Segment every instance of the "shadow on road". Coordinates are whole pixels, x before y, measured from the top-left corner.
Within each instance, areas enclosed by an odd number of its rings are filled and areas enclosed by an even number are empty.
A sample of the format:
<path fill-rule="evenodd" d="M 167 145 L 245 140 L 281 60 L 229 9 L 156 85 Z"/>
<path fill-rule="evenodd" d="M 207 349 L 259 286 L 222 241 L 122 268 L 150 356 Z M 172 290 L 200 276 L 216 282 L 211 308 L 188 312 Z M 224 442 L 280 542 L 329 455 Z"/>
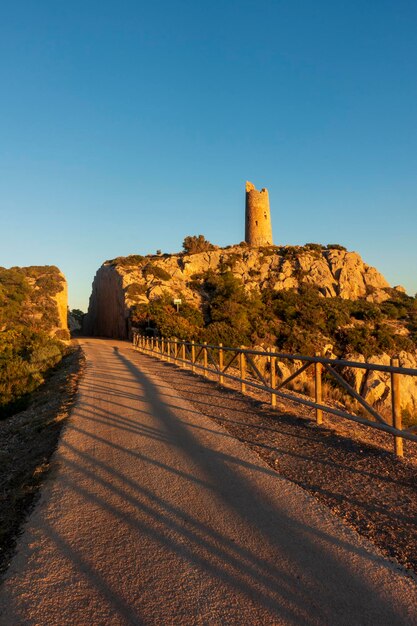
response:
<path fill-rule="evenodd" d="M 112 520 L 117 537 L 125 537 L 126 545 L 112 547 L 112 536 L 105 538 L 109 549 L 104 565 L 96 566 L 81 549 L 49 524 L 44 532 L 64 557 L 96 590 L 123 624 L 161 623 L 260 624 L 401 624 L 392 604 L 375 587 L 371 568 L 380 563 L 380 558 L 357 545 L 348 531 L 336 535 L 330 522 L 320 525 L 320 515 L 309 525 L 309 498 L 301 493 L 306 509 L 297 516 L 287 498 L 288 484 L 252 454 L 242 459 L 230 445 L 231 435 L 208 422 L 151 372 L 137 354 L 108 345 L 104 349 L 109 368 L 98 363 L 81 385 L 81 396 L 61 447 L 59 459 L 61 469 L 56 479 L 64 493 L 76 494 L 85 516 L 91 511 Z M 128 571 L 136 564 L 137 580 L 115 582 L 109 571 L 123 572 L 123 553 Z M 137 587 L 137 605 L 132 606 L 125 587 Z M 369 564 L 369 581 L 358 572 L 355 563 Z M 203 621 L 218 604 L 213 621 Z M 380 564 L 380 570 L 389 578 L 389 568 Z M 153 571 L 152 583 L 145 579 L 148 571 Z M 147 609 L 150 605 L 155 612 L 151 621 Z M 155 562 L 151 564 L 149 550 L 153 550 Z M 143 559 L 144 579 L 141 575 L 142 564 L 137 559 Z M 102 454 L 99 450 L 110 450 L 111 454 Z"/>

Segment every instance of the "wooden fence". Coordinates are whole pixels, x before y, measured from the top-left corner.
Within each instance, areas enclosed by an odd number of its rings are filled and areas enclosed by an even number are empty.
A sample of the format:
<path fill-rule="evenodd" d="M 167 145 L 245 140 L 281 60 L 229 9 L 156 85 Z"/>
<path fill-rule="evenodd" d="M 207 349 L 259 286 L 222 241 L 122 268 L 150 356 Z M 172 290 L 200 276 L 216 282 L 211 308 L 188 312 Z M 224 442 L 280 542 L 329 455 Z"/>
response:
<path fill-rule="evenodd" d="M 206 375 L 213 372 L 221 385 L 227 379 L 239 382 L 242 394 L 248 386 L 269 393 L 272 407 L 276 405 L 276 398 L 280 397 L 315 409 L 316 422 L 321 425 L 324 412 L 362 424 L 385 432 L 393 436 L 395 454 L 403 457 L 403 439 L 417 442 L 417 425 L 403 429 L 402 424 L 401 399 L 401 376 L 417 376 L 417 369 L 399 367 L 399 358 L 393 357 L 389 366 L 326 358 L 318 355 L 314 357 L 241 348 L 232 348 L 219 345 L 183 341 L 175 338 L 162 338 L 144 336 L 134 332 L 133 343 L 135 349 L 190 369 L 194 372 L 199 371 Z M 391 424 L 351 386 L 337 369 L 353 368 L 389 373 L 391 389 Z M 340 408 L 336 408 L 323 403 L 322 382 L 324 372 L 359 404 L 363 412 L 374 419 L 369 419 Z M 299 395 L 287 393 L 282 389 L 310 368 L 314 368 L 314 401 Z M 284 380 L 277 381 L 277 369 L 276 364 L 278 360 L 288 360 L 301 366 Z M 256 358 L 264 359 L 267 367 L 259 368 L 255 361 Z M 268 374 L 262 373 L 259 369 L 264 369 Z"/>

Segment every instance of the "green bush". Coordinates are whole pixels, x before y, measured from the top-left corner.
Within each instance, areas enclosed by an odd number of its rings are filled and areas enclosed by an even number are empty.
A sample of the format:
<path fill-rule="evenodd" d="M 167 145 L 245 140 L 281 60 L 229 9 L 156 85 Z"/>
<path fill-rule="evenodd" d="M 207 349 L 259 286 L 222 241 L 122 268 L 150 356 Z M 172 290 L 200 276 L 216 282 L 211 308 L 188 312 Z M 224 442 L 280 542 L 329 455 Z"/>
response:
<path fill-rule="evenodd" d="M 350 313 L 352 317 L 358 320 L 369 321 L 380 321 L 383 317 L 381 309 L 379 305 L 363 300 L 356 300 L 358 301 L 349 302 L 350 306 Z"/>
<path fill-rule="evenodd" d="M 134 283 L 129 285 L 126 289 L 126 293 L 129 298 L 134 299 L 139 296 L 146 294 L 147 288 L 145 285 L 137 284 Z"/>
<path fill-rule="evenodd" d="M 7 332 L 0 334 L 0 418 L 3 418 L 22 408 L 26 405 L 29 395 L 33 391 L 44 381 L 44 377 L 48 370 L 60 361 L 66 349 L 64 345 L 59 341 L 42 332 L 36 332 L 25 329 L 17 336 L 14 331 Z"/>
<path fill-rule="evenodd" d="M 226 322 L 221 321 L 219 322 L 214 322 L 209 324 L 205 330 L 204 335 L 204 339 L 208 344 L 217 345 L 221 343 L 225 346 L 230 347 L 238 347 L 245 344 L 245 340 L 236 329 L 232 327 Z"/>
<path fill-rule="evenodd" d="M 201 235 L 189 236 L 185 236 L 183 243 L 183 248 L 184 252 L 188 254 L 192 254 L 214 249 L 214 247 L 204 236 L 200 234 Z"/>
<path fill-rule="evenodd" d="M 298 258 L 301 248 L 300 246 L 285 246 L 281 248 L 280 247 L 279 253 L 282 258 L 291 262 L 298 260 Z"/>
<path fill-rule="evenodd" d="M 321 253 L 324 248 L 325 247 L 321 244 L 313 243 L 306 243 L 304 247 L 305 249 L 316 252 Z"/>
<path fill-rule="evenodd" d="M 417 331 L 417 300 L 393 291 L 389 303 L 377 304 L 363 300 L 351 301 L 339 297 L 325 298 L 314 285 L 303 285 L 297 290 L 276 291 L 268 288 L 248 294 L 241 280 L 224 264 L 220 272 L 209 271 L 193 275 L 188 285 L 202 298 L 201 311 L 195 306 L 186 302 L 184 297 L 178 314 L 170 297 L 164 297 L 137 308 L 135 314 L 135 324 L 143 329 L 150 325 L 161 335 L 175 336 L 181 339 L 205 341 L 215 344 L 220 342 L 229 346 L 264 344 L 274 346 L 280 351 L 312 355 L 330 342 L 333 346 L 333 351 L 341 357 L 349 353 L 362 353 L 366 358 L 385 352 L 392 354 L 401 350 L 413 351 L 416 347 Z M 286 248 L 288 256 L 299 248 Z M 409 337 L 402 330 L 406 325 L 410 331 Z M 401 321 L 388 323 L 394 319 Z"/>
<path fill-rule="evenodd" d="M 0 268 L 0 339 L 0 419 L 24 407 L 31 392 L 42 383 L 48 370 L 58 363 L 67 347 L 59 340 L 69 340 L 69 333 L 65 330 L 55 330 L 59 323 L 57 307 L 53 298 L 62 288 L 62 277 L 55 266 L 38 267 L 34 266 L 26 268 Z"/>
<path fill-rule="evenodd" d="M 142 271 L 143 275 L 147 278 L 151 275 L 160 280 L 164 281 L 168 281 L 173 277 L 169 273 L 162 268 L 153 264 L 149 262 L 143 267 Z"/>
<path fill-rule="evenodd" d="M 333 250 L 347 251 L 346 247 L 343 246 L 339 244 L 327 244 L 327 248 L 328 250 L 335 249 Z"/>
<path fill-rule="evenodd" d="M 141 255 L 130 255 L 126 257 L 117 257 L 113 259 L 108 260 L 104 263 L 113 266 L 120 266 L 124 267 L 137 266 L 141 264 L 145 259 L 145 257 Z"/>

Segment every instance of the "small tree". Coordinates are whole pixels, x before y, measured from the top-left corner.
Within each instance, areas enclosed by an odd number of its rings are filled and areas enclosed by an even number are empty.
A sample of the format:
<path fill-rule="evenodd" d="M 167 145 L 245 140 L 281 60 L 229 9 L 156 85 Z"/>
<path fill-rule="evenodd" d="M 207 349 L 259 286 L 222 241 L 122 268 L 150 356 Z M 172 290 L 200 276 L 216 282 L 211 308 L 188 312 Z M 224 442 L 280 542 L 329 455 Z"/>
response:
<path fill-rule="evenodd" d="M 201 235 L 189 236 L 185 237 L 183 243 L 183 248 L 186 253 L 191 254 L 205 251 L 214 249 L 214 246 L 207 240 L 206 240 L 204 236 L 200 234 Z"/>
<path fill-rule="evenodd" d="M 69 311 L 69 313 L 81 326 L 85 315 L 85 313 L 81 310 L 77 309 L 73 309 Z"/>

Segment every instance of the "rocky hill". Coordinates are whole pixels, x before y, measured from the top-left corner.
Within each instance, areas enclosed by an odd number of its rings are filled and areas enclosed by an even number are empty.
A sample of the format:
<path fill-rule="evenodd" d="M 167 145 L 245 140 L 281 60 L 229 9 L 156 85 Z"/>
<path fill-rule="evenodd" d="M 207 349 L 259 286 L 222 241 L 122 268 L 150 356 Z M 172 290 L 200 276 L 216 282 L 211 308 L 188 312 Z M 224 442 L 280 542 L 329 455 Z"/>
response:
<path fill-rule="evenodd" d="M 344 358 L 387 364 L 391 356 L 399 355 L 401 364 L 407 367 L 417 367 L 417 299 L 406 295 L 402 287 L 392 287 L 376 269 L 366 264 L 357 253 L 347 251 L 340 246 L 323 246 L 312 243 L 302 247 L 276 247 L 252 248 L 243 244 L 223 249 L 215 248 L 192 254 L 185 253 L 144 257 L 136 255 L 106 261 L 95 276 L 85 330 L 91 335 L 129 339 L 133 326 L 146 333 L 210 342 L 214 344 L 272 347 L 283 352 L 313 354 L 317 351 Z M 390 403 L 390 387 L 387 375 L 370 374 L 365 377 L 358 374 L 352 382 L 357 390 L 370 402 L 388 410 Z M 417 416 L 417 379 L 405 378 L 402 403 L 405 414 Z M 173 299 L 182 299 L 177 313 Z"/>
<path fill-rule="evenodd" d="M 33 266 L 27 267 L 0 268 L 0 415 L 19 407 L 19 401 L 43 382 L 43 374 L 62 357 L 64 346 L 62 342 L 70 339 L 67 324 L 67 285 L 64 275 L 54 266 Z"/>
<path fill-rule="evenodd" d="M 183 301 L 201 309 L 205 294 L 196 288 L 196 281 L 209 271 L 216 273 L 228 270 L 241 281 L 246 292 L 270 290 L 276 291 L 298 289 L 303 285 L 314 285 L 323 296 L 354 300 L 361 298 L 371 302 L 382 302 L 390 298 L 390 286 L 383 276 L 374 268 L 365 264 L 357 253 L 347 251 L 339 246 L 325 248 L 315 243 L 302 247 L 278 247 L 252 248 L 244 246 L 235 246 L 224 249 L 216 249 L 194 254 L 180 254 L 143 257 L 136 255 L 106 261 L 96 274 L 91 295 L 86 328 L 89 334 L 112 337 L 127 338 L 129 334 L 132 309 L 139 304 L 146 304 L 164 295 L 174 298 L 181 297 Z"/>

